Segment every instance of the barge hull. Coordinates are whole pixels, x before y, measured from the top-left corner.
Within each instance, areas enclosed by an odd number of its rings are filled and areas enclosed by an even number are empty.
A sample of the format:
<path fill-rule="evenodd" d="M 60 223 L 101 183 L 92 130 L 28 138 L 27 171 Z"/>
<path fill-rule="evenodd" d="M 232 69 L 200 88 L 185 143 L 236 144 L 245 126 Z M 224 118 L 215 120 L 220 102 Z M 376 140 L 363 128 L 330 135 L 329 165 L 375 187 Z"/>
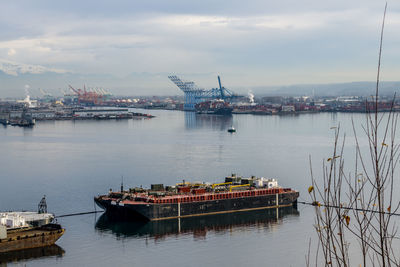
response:
<path fill-rule="evenodd" d="M 286 193 L 282 193 L 258 196 L 211 200 L 191 202 L 171 203 L 140 203 L 118 202 L 112 199 L 95 198 L 95 202 L 108 213 L 114 216 L 130 218 L 138 220 L 160 220 L 198 216 L 245 211 L 285 207 L 296 206 L 299 193 L 297 192 L 290 192 Z"/>
<path fill-rule="evenodd" d="M 44 230 L 40 229 L 30 229 L 22 231 L 17 231 L 10 233 L 6 239 L 0 239 L 0 253 L 8 252 L 11 251 L 15 251 L 33 248 L 43 247 L 52 245 L 65 233 L 65 229 Z"/>

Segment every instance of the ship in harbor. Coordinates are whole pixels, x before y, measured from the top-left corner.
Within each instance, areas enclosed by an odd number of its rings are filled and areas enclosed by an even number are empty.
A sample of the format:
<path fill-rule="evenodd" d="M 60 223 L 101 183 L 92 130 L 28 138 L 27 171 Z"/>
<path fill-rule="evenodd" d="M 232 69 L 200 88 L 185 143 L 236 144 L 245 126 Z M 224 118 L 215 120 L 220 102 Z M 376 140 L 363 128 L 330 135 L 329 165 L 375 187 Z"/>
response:
<path fill-rule="evenodd" d="M 184 181 L 173 186 L 165 186 L 162 184 L 153 184 L 150 189 L 136 188 L 132 188 L 128 190 L 124 190 L 121 184 L 121 191 L 115 192 L 111 190 L 107 195 L 101 195 L 94 198 L 95 203 L 103 209 L 112 217 L 121 217 L 149 221 L 219 214 L 285 207 L 297 206 L 297 199 L 299 196 L 299 192 L 290 188 L 284 188 L 278 185 L 277 179 L 269 179 L 261 177 L 255 177 L 243 178 L 233 174 L 220 183 L 189 183 Z"/>
<path fill-rule="evenodd" d="M 195 109 L 198 114 L 223 115 L 231 115 L 233 110 L 233 109 L 229 104 L 229 103 L 223 100 L 218 99 L 216 100 L 212 100 L 199 103 L 195 105 Z"/>

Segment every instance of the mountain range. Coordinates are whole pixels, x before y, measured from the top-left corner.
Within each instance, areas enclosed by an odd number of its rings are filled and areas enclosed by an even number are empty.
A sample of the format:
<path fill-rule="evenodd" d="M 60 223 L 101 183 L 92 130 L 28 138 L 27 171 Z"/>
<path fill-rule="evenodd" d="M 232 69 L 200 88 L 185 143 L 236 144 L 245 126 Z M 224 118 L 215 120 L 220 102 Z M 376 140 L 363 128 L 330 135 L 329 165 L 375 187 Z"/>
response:
<path fill-rule="evenodd" d="M 68 91 L 68 85 L 79 88 L 88 87 L 99 87 L 107 89 L 115 95 L 137 96 L 142 95 L 178 95 L 183 94 L 167 77 L 170 73 L 132 73 L 123 77 L 119 77 L 108 74 L 79 74 L 60 69 L 55 69 L 37 65 L 21 64 L 0 59 L 0 98 L 11 97 L 20 97 L 24 96 L 27 89 L 32 96 L 40 96 L 39 87 L 54 95 L 62 95 L 61 91 Z M 368 96 L 375 93 L 376 82 L 364 81 L 357 82 L 322 84 L 305 84 L 282 86 L 262 86 L 250 88 L 240 84 L 231 90 L 239 94 L 246 94 L 250 91 L 257 96 L 277 95 L 286 96 L 302 96 L 306 95 L 325 96 L 348 96 L 353 95 Z M 380 90 L 381 94 L 392 95 L 396 92 L 400 92 L 400 81 L 385 81 L 380 83 Z"/>
<path fill-rule="evenodd" d="M 283 86 L 269 87 L 259 87 L 253 88 L 253 92 L 257 95 L 263 95 L 267 96 L 268 95 L 299 96 L 303 95 L 328 96 L 369 96 L 375 94 L 376 82 L 368 81 L 361 81 L 357 82 L 340 83 L 324 84 L 307 84 Z M 384 95 L 392 95 L 395 93 L 400 93 L 400 81 L 384 81 L 379 83 L 380 93 Z"/>

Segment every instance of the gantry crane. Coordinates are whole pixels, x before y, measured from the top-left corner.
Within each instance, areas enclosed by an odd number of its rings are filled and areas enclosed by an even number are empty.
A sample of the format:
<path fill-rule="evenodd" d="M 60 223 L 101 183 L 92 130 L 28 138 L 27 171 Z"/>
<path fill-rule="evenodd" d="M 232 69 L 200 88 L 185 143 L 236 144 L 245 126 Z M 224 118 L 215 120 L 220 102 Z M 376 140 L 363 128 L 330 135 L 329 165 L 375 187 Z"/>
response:
<path fill-rule="evenodd" d="M 222 86 L 220 76 L 218 78 L 219 88 L 214 88 L 207 90 L 197 87 L 194 82 L 190 81 L 185 81 L 181 80 L 178 76 L 173 75 L 168 77 L 176 86 L 184 92 L 185 97 L 184 110 L 188 110 L 191 111 L 195 110 L 195 105 L 205 101 L 214 99 L 231 100 L 231 99 L 241 97 L 226 88 Z"/>

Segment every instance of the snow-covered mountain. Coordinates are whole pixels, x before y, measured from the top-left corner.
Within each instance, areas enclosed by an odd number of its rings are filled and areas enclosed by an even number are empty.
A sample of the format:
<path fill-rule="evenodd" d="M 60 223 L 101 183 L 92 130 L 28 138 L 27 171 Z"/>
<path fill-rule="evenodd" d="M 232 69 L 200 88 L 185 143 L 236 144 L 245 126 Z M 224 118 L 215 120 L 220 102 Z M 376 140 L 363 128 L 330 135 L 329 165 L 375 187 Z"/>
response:
<path fill-rule="evenodd" d="M 15 76 L 17 76 L 20 74 L 32 73 L 33 74 L 40 74 L 48 72 L 61 73 L 67 73 L 67 71 L 65 70 L 50 68 L 38 65 L 33 65 L 14 62 L 2 59 L 0 59 L 0 70 L 7 74 Z"/>
<path fill-rule="evenodd" d="M 91 87 L 102 87 L 106 88 L 117 95 L 172 95 L 181 94 L 181 91 L 167 78 L 170 73 L 131 73 L 130 75 L 119 77 L 110 74 L 90 73 L 79 73 L 37 65 L 18 63 L 6 60 L 0 58 L 0 98 L 5 97 L 10 97 L 23 96 L 27 86 L 30 88 L 33 94 L 38 93 L 38 88 L 42 88 L 54 95 L 60 94 L 61 89 L 68 91 L 68 84 L 79 88 L 84 86 Z M 244 85 L 235 87 L 230 89 L 239 94 L 245 94 L 250 88 L 256 96 L 273 95 L 288 95 L 292 96 L 305 95 L 335 96 L 342 95 L 370 95 L 374 90 L 376 82 L 351 82 L 349 83 L 319 84 L 305 84 L 285 86 L 275 86 L 255 87 L 249 88 Z M 395 92 L 400 93 L 400 81 L 395 81 L 391 82 L 387 81 L 381 83 L 381 93 L 391 95 Z"/>
<path fill-rule="evenodd" d="M 50 68 L 38 65 L 21 64 L 0 59 L 0 98 L 13 97 L 20 97 L 24 96 L 26 87 L 30 87 L 31 96 L 36 97 L 41 95 L 38 88 L 44 89 L 55 96 L 61 96 L 61 90 L 69 91 L 68 85 L 79 88 L 88 87 L 100 87 L 105 88 L 116 95 L 158 95 L 156 94 L 170 95 L 179 94 L 181 91 L 169 81 L 167 73 L 163 74 L 154 74 L 140 73 L 119 77 L 110 74 L 92 73 L 79 73 Z"/>

